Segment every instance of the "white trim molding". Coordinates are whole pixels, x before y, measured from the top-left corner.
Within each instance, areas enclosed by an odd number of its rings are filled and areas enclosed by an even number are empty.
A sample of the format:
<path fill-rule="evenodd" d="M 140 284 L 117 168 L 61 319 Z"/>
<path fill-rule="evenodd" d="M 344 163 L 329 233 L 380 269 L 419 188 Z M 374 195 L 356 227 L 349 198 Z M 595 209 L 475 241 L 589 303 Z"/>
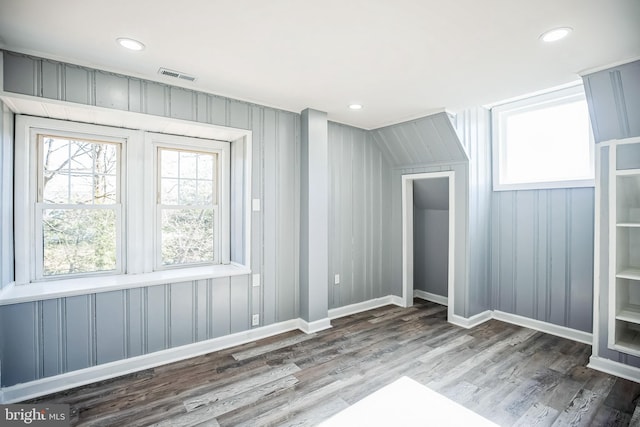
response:
<path fill-rule="evenodd" d="M 640 383 L 640 368 L 638 368 L 627 365 L 601 357 L 591 355 L 587 367 L 612 375 L 632 381 Z"/>
<path fill-rule="evenodd" d="M 492 319 L 492 310 L 487 310 L 467 318 L 457 315 L 448 316 L 448 321 L 453 324 L 464 328 L 469 329 L 473 328 L 487 321 Z"/>
<path fill-rule="evenodd" d="M 308 322 L 300 318 L 298 320 L 298 329 L 307 334 L 311 334 L 322 331 L 328 329 L 333 327 L 330 323 L 330 318 L 326 318 L 311 322 Z"/>
<path fill-rule="evenodd" d="M 447 297 L 431 293 L 418 289 L 414 289 L 413 294 L 413 298 L 418 298 L 446 306 L 448 306 L 448 299 Z"/>
<path fill-rule="evenodd" d="M 341 307 L 328 310 L 328 315 L 329 319 L 335 319 L 382 307 L 388 305 L 396 305 L 401 307 L 403 306 L 403 302 L 402 298 L 392 295 L 378 298 Z"/>
<path fill-rule="evenodd" d="M 521 316 L 496 310 L 493 310 L 493 317 L 494 319 L 540 331 L 546 333 L 586 344 L 591 345 L 593 338 L 592 334 L 563 326 L 556 325 L 550 323 Z"/>

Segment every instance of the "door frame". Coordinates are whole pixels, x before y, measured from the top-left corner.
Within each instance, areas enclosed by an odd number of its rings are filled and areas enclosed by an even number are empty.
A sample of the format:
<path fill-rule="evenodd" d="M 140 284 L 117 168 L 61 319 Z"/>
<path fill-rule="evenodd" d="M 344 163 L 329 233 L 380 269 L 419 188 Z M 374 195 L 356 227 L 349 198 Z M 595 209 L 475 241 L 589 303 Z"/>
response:
<path fill-rule="evenodd" d="M 414 225 L 413 211 L 414 207 L 413 188 L 413 183 L 417 180 L 447 178 L 449 187 L 448 195 L 449 213 L 448 218 L 449 222 L 448 239 L 448 318 L 451 319 L 454 313 L 455 281 L 455 217 L 455 171 L 450 171 L 439 172 L 407 174 L 402 174 L 402 299 L 404 307 L 409 307 L 413 305 L 414 261 L 414 241 L 413 237 Z"/>

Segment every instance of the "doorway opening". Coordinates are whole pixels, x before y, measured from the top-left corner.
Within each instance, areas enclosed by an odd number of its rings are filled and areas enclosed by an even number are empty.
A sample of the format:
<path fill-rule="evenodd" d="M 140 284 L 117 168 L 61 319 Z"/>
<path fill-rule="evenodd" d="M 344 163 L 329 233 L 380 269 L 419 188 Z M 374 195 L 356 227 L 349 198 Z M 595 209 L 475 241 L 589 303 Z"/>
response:
<path fill-rule="evenodd" d="M 454 303 L 455 203 L 455 173 L 451 171 L 402 175 L 402 207 L 403 247 L 402 251 L 403 259 L 403 290 L 402 297 L 404 307 L 413 306 L 414 291 L 418 295 L 438 303 L 448 306 L 448 317 L 452 318 Z"/>

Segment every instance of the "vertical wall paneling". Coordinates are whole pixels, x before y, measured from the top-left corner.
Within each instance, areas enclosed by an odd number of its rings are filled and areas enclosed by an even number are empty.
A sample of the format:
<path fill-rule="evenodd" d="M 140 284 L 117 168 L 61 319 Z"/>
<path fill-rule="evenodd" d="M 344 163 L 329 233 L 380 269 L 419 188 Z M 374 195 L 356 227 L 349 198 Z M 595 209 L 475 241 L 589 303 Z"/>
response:
<path fill-rule="evenodd" d="M 64 316 L 63 309 L 64 305 L 62 300 L 47 300 L 39 302 L 40 320 L 41 324 L 39 330 L 40 334 L 39 338 L 41 355 L 39 358 L 42 362 L 40 367 L 39 377 L 43 377 L 55 375 L 63 372 L 63 361 L 65 357 L 63 353 L 64 349 L 64 338 L 63 336 L 66 332 L 63 322 Z"/>
<path fill-rule="evenodd" d="M 170 87 L 170 116 L 174 118 L 193 121 L 197 121 L 196 108 L 196 96 L 194 92 L 186 89 L 175 87 Z"/>
<path fill-rule="evenodd" d="M 21 55 L 11 55 L 7 52 L 3 52 L 3 67 L 4 89 L 16 93 L 34 96 L 41 96 L 39 89 L 40 85 L 39 83 L 40 79 L 41 61 L 34 58 Z"/>
<path fill-rule="evenodd" d="M 285 144 L 284 141 L 297 141 L 299 117 L 292 114 L 279 113 L 277 118 L 279 138 L 276 157 L 278 166 L 291 165 L 296 167 L 278 167 L 276 175 L 276 185 L 279 191 L 276 203 L 278 220 L 277 227 L 278 232 L 276 253 L 278 290 L 277 299 L 278 308 L 277 321 L 281 321 L 297 317 L 298 307 L 298 280 L 297 276 L 298 266 L 297 246 L 298 234 L 297 226 L 299 213 L 296 208 L 296 200 L 298 199 L 299 153 L 298 143 L 290 144 Z"/>
<path fill-rule="evenodd" d="M 63 84 L 64 92 L 63 100 L 83 104 L 92 104 L 92 99 L 91 90 L 92 86 L 90 79 L 94 74 L 82 68 L 69 65 L 63 68 L 64 76 Z"/>
<path fill-rule="evenodd" d="M 468 189 L 469 209 L 469 232 L 468 315 L 471 316 L 492 308 L 492 283 L 491 279 L 492 263 L 491 238 L 492 224 L 491 214 L 492 204 L 492 182 L 490 128 L 490 112 L 486 109 L 479 107 L 465 110 L 457 114 L 455 122 L 457 131 L 469 159 L 469 185 Z"/>
<path fill-rule="evenodd" d="M 2 386 L 6 386 L 34 380 L 39 377 L 39 368 L 42 362 L 37 358 L 40 354 L 39 331 L 38 303 L 24 303 L 0 307 L 0 315 L 5 339 L 2 370 Z"/>
<path fill-rule="evenodd" d="M 122 110 L 128 110 L 129 106 L 129 88 L 128 79 L 122 76 L 104 72 L 95 72 L 95 102 L 97 106 Z M 68 85 L 78 86 L 82 84 L 82 81 L 72 81 Z M 164 101 L 159 105 L 164 105 Z M 80 91 L 79 87 L 75 90 Z"/>
<path fill-rule="evenodd" d="M 260 314 L 260 324 L 265 324 L 264 313 L 264 307 L 262 297 L 262 290 L 264 287 L 264 277 L 262 276 L 263 250 L 262 244 L 263 240 L 263 221 L 264 197 L 263 184 L 264 158 L 263 154 L 264 150 L 264 109 L 257 106 L 251 106 L 252 152 L 252 168 L 251 199 L 257 199 L 260 204 L 260 211 L 252 211 L 251 220 L 252 255 L 251 264 L 251 269 L 253 274 L 261 274 L 261 281 L 260 286 L 252 287 L 252 293 L 251 297 L 252 305 L 251 314 Z"/>
<path fill-rule="evenodd" d="M 279 242 L 277 238 L 280 219 L 276 203 L 279 192 L 277 182 L 278 167 L 277 156 L 277 142 L 279 138 L 277 119 L 278 112 L 265 109 L 263 113 L 264 118 L 262 131 L 263 137 L 264 154 L 263 161 L 264 169 L 262 209 L 264 226 L 263 231 L 263 264 L 262 277 L 263 299 L 263 324 L 270 324 L 278 321 L 278 291 L 279 283 L 277 263 L 278 246 Z"/>
<path fill-rule="evenodd" d="M 124 291 L 114 291 L 96 294 L 95 299 L 96 310 L 95 313 L 95 333 L 97 357 L 97 364 L 109 362 L 125 358 L 126 352 L 126 347 L 124 297 Z"/>
<path fill-rule="evenodd" d="M 230 282 L 230 296 L 231 306 L 230 329 L 231 333 L 241 332 L 250 328 L 251 320 L 250 292 L 249 292 L 251 285 L 250 276 L 232 276 Z"/>
<path fill-rule="evenodd" d="M 145 329 L 146 345 L 146 352 L 151 352 L 161 350 L 168 347 L 168 343 L 166 339 L 167 333 L 166 329 L 167 319 L 165 306 L 167 306 L 165 287 L 167 286 L 162 285 L 149 287 L 145 289 L 146 297 L 145 311 L 147 312 Z"/>
<path fill-rule="evenodd" d="M 593 241 L 593 215 L 594 197 L 592 188 L 514 191 L 493 192 L 492 223 L 492 277 L 494 300 L 493 304 L 495 309 L 539 320 L 588 332 L 592 331 Z"/>
<path fill-rule="evenodd" d="M 213 310 L 211 330 L 213 331 L 212 337 L 218 337 L 228 335 L 231 330 L 231 301 L 230 278 L 217 278 L 212 280 L 212 294 Z"/>
<path fill-rule="evenodd" d="M 211 307 L 209 303 L 209 291 L 208 280 L 197 280 L 194 296 L 195 318 L 195 341 L 201 341 L 209 338 L 209 329 L 208 324 Z"/>
<path fill-rule="evenodd" d="M 329 205 L 330 209 L 329 222 L 329 308 L 335 308 L 391 294 L 391 235 L 391 168 L 384 153 L 366 131 L 343 125 L 329 122 Z M 340 284 L 334 284 L 334 274 L 340 274 Z"/>
<path fill-rule="evenodd" d="M 143 289 L 138 287 L 137 289 L 130 289 L 125 291 L 126 302 L 125 315 L 126 313 L 127 337 L 127 358 L 144 354 L 144 322 L 145 314 L 144 310 Z"/>
<path fill-rule="evenodd" d="M 93 365 L 93 322 L 92 299 L 90 296 L 75 296 L 64 299 L 65 310 L 64 311 L 65 317 L 64 321 L 66 333 L 65 340 L 66 367 L 64 372 L 85 368 Z"/>
<path fill-rule="evenodd" d="M 596 142 L 640 136 L 640 94 L 640 60 L 597 72 L 583 77 L 592 125 Z"/>
<path fill-rule="evenodd" d="M 182 283 L 174 283 L 169 286 L 170 298 L 170 318 L 169 322 L 170 328 L 170 347 L 174 347 L 191 343 L 194 341 L 194 332 L 195 327 L 193 314 L 195 310 L 193 302 L 194 282 L 184 282 Z"/>

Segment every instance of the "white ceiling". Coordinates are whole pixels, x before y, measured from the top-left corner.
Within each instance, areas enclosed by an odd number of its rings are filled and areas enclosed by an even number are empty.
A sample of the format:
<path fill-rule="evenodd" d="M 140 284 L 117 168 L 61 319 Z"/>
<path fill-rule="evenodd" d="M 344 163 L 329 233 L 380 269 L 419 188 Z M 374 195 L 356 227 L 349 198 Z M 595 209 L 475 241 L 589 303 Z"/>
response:
<path fill-rule="evenodd" d="M 309 107 L 327 112 L 331 120 L 371 129 L 440 111 L 495 102 L 577 80 L 580 71 L 640 57 L 640 0 L 234 0 L 54 0 L 0 0 L 0 47 L 160 81 L 297 112 Z M 537 38 L 543 31 L 560 26 L 574 27 L 574 32 L 565 40 L 546 45 Z M 198 76 L 196 83 L 188 84 L 156 74 L 160 66 Z M 134 37 L 147 45 L 143 52 L 126 51 L 115 43 L 116 37 Z M 352 111 L 346 107 L 355 101 L 364 105 L 364 110 Z"/>

